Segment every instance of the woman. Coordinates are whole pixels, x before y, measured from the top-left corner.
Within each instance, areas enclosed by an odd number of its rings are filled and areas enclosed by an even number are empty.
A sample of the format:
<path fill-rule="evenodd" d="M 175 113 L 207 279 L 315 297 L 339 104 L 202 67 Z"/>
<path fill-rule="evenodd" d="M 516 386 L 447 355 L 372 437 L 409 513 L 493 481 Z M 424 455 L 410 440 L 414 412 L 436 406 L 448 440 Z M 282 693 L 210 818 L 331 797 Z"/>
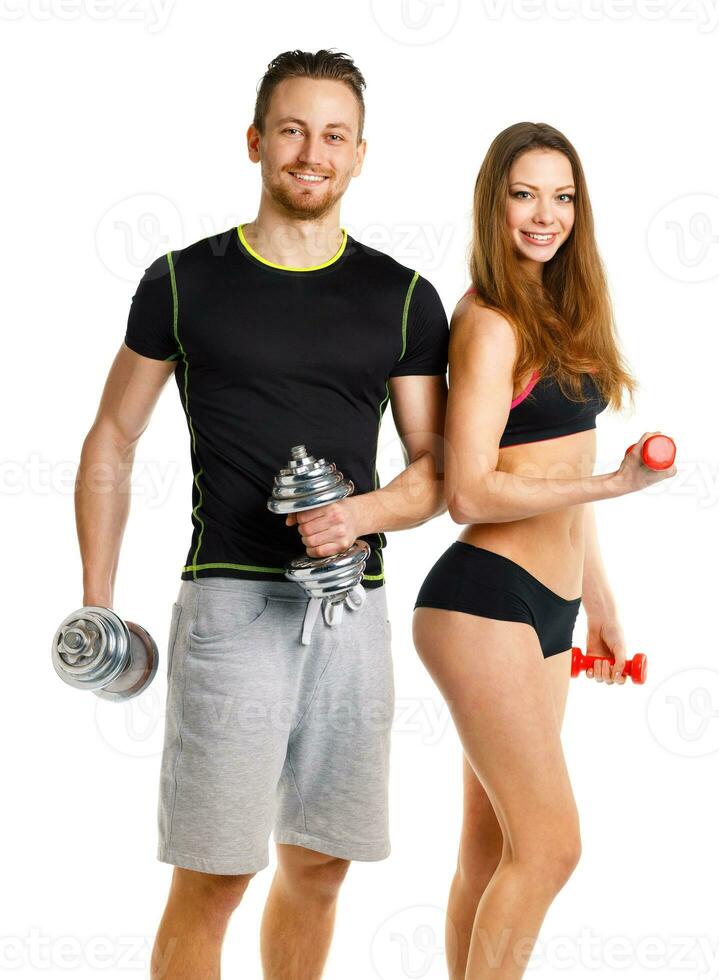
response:
<path fill-rule="evenodd" d="M 594 238 L 592 213 L 583 171 L 575 149 L 559 131 L 545 124 L 519 123 L 498 134 L 481 167 L 475 186 L 470 290 L 458 303 L 451 323 L 445 453 L 445 487 L 450 514 L 464 529 L 426 576 L 415 605 L 413 635 L 418 653 L 448 703 L 464 748 L 464 816 L 457 868 L 449 896 L 446 945 L 451 980 L 521 977 L 549 905 L 575 868 L 581 849 L 578 816 L 559 737 L 570 675 L 572 632 L 581 601 L 588 619 L 587 652 L 615 659 L 596 670 L 597 681 L 624 684 L 625 642 L 599 552 L 592 502 L 639 490 L 675 474 L 675 467 L 656 473 L 640 461 L 645 434 L 615 472 L 594 476 L 596 416 L 607 407 L 621 408 L 623 391 L 633 398 L 636 386 L 618 350 L 606 281 Z"/>

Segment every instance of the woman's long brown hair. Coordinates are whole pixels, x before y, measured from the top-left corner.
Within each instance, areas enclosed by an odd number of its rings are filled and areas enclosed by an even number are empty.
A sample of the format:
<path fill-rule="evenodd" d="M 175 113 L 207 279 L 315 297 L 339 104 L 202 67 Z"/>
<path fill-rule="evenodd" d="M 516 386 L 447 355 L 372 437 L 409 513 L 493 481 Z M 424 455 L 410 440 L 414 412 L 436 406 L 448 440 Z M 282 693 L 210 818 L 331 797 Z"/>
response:
<path fill-rule="evenodd" d="M 470 274 L 479 302 L 502 313 L 514 327 L 519 347 L 514 372 L 515 385 L 532 367 L 544 375 L 553 375 L 565 395 L 582 400 L 581 373 L 590 372 L 611 407 L 620 410 L 625 389 L 633 405 L 637 385 L 620 353 L 605 272 L 595 241 L 593 216 L 584 174 L 577 152 L 564 135 L 548 124 L 521 122 L 505 129 L 494 139 L 484 159 L 475 184 Z M 575 190 L 575 217 L 572 232 L 550 261 L 544 264 L 542 282 L 529 278 L 521 268 L 505 222 L 510 168 L 520 154 L 533 149 L 559 150 L 571 161 Z"/>

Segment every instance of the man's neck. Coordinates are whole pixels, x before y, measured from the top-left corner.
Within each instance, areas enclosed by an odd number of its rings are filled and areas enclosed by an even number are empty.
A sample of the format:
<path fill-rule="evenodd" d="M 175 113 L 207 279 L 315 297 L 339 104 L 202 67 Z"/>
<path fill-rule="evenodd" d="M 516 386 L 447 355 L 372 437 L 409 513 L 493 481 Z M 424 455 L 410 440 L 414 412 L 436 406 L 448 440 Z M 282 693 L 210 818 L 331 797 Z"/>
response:
<path fill-rule="evenodd" d="M 295 219 L 263 203 L 254 221 L 244 224 L 241 232 L 253 250 L 265 260 L 279 265 L 297 268 L 308 268 L 322 264 L 332 259 L 340 249 L 343 237 L 339 222 L 339 206 L 317 219 Z"/>

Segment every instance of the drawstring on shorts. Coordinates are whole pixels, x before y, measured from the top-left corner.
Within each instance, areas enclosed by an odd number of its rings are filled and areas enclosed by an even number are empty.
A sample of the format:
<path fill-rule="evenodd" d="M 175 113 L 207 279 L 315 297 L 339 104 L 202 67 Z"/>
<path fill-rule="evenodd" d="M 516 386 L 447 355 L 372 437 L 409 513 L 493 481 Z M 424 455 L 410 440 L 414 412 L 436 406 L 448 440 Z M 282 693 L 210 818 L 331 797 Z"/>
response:
<path fill-rule="evenodd" d="M 345 605 L 351 610 L 358 610 L 365 601 L 366 594 L 362 585 L 358 584 L 339 602 L 334 602 L 328 597 L 323 598 L 311 597 L 308 602 L 303 623 L 301 643 L 308 646 L 311 641 L 311 635 L 321 607 L 323 613 L 323 617 L 326 624 L 331 627 L 341 623 Z"/>

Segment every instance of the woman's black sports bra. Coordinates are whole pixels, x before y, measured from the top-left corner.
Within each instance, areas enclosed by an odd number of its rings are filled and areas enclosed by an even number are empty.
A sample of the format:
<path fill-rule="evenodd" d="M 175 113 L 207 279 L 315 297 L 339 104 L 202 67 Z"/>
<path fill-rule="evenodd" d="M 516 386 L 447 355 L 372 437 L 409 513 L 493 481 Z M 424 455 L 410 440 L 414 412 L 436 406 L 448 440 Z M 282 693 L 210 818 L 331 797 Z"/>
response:
<path fill-rule="evenodd" d="M 543 378 L 535 371 L 529 384 L 511 403 L 509 416 L 499 444 L 500 448 L 560 437 L 596 428 L 596 416 L 606 408 L 608 403 L 601 394 L 591 374 L 582 374 L 582 388 L 585 398 L 583 402 L 573 401 L 564 395 L 553 377 Z"/>
<path fill-rule="evenodd" d="M 535 371 L 527 387 L 511 402 L 509 416 L 499 443 L 500 448 L 556 438 L 596 428 L 596 418 L 608 405 L 591 374 L 582 374 L 582 389 L 586 400 L 580 402 L 571 400 L 564 395 L 554 377 L 540 378 L 539 372 Z M 471 286 L 467 293 L 476 292 Z"/>

